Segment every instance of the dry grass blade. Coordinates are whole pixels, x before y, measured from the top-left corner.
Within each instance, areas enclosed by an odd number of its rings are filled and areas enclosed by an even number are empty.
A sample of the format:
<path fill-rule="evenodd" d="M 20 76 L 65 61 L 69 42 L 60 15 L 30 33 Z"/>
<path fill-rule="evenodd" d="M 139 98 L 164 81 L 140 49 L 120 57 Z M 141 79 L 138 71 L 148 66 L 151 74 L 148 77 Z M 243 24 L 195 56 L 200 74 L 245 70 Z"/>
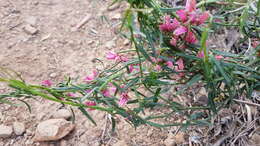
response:
<path fill-rule="evenodd" d="M 0 65 L 0 78 L 9 79 L 17 79 L 23 81 L 23 80 L 20 74 L 13 70 L 8 68 L 2 67 Z"/>
<path fill-rule="evenodd" d="M 260 107 L 260 104 L 250 102 L 236 99 L 232 99 L 235 101 L 239 103 L 247 104 L 248 105 Z"/>

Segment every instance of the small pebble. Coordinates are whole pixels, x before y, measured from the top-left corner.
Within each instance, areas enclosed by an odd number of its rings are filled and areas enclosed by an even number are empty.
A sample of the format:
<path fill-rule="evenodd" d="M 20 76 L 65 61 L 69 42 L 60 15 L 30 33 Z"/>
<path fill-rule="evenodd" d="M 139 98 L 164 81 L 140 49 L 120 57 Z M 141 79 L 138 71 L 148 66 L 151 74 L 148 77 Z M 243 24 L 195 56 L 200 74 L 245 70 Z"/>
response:
<path fill-rule="evenodd" d="M 57 111 L 53 114 L 54 119 L 55 118 L 59 118 L 68 119 L 72 116 L 72 114 L 69 110 L 65 109 L 61 109 Z"/>
<path fill-rule="evenodd" d="M 114 10 L 119 8 L 120 7 L 120 3 L 116 3 L 112 5 L 107 8 L 108 11 L 114 11 Z"/>
<path fill-rule="evenodd" d="M 36 34 L 38 31 L 36 28 L 30 25 L 27 25 L 23 28 L 26 33 L 32 35 Z"/>
<path fill-rule="evenodd" d="M 112 15 L 111 18 L 113 20 L 117 20 L 121 18 L 121 14 L 119 13 Z"/>
<path fill-rule="evenodd" d="M 57 77 L 57 73 L 52 73 L 51 72 L 50 77 L 53 78 Z"/>
<path fill-rule="evenodd" d="M 127 39 L 122 43 L 126 46 L 130 44 L 130 41 Z"/>
<path fill-rule="evenodd" d="M 26 17 L 25 22 L 33 26 L 36 26 L 37 20 L 37 18 L 32 16 L 31 16 L 27 18 Z"/>
<path fill-rule="evenodd" d="M 105 46 L 106 48 L 111 49 L 115 47 L 116 45 L 115 41 L 113 40 L 109 41 L 105 44 Z"/>
<path fill-rule="evenodd" d="M 25 131 L 25 125 L 23 123 L 19 122 L 14 122 L 13 125 L 13 129 L 15 134 L 18 135 L 22 135 Z"/>
<path fill-rule="evenodd" d="M 72 124 L 72 122 L 67 121 L 64 119 L 50 119 L 45 121 L 44 121 L 38 124 L 36 131 L 36 133 L 34 139 L 35 142 L 52 141 L 59 140 L 61 139 L 73 131 L 75 127 L 75 124 Z"/>
<path fill-rule="evenodd" d="M 0 125 L 0 138 L 6 138 L 11 136 L 13 131 L 12 127 L 10 126 Z"/>

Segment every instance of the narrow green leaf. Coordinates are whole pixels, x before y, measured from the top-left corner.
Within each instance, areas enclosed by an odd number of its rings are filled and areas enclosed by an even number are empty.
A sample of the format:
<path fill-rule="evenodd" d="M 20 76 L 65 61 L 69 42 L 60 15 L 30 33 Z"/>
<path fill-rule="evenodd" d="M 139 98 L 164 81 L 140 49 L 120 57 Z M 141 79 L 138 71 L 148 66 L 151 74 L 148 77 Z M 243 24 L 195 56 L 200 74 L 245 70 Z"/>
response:
<path fill-rule="evenodd" d="M 30 113 L 32 112 L 31 107 L 26 101 L 19 99 L 18 100 L 24 103 L 27 107 Z"/>
<path fill-rule="evenodd" d="M 96 122 L 94 120 L 89 114 L 83 107 L 79 107 L 79 109 L 91 122 L 96 126 L 97 126 Z"/>
<path fill-rule="evenodd" d="M 190 87 L 194 84 L 201 80 L 202 79 L 202 75 L 200 74 L 196 74 L 198 75 L 193 76 L 191 80 L 189 80 L 181 90 L 176 93 L 179 94 L 183 93 L 183 91 Z"/>

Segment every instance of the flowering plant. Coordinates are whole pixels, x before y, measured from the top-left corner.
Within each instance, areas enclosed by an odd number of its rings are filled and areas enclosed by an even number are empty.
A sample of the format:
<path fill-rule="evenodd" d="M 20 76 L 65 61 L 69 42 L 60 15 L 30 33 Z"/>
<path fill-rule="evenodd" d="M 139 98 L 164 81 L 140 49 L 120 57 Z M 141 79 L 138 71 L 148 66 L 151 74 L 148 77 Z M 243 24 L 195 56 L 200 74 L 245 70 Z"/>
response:
<path fill-rule="evenodd" d="M 30 85 L 26 83 L 21 79 L 17 79 L 5 77 L 0 78 L 0 82 L 5 82 L 15 90 L 8 94 L 0 95 L 0 102 L 9 103 L 9 97 L 39 96 L 46 99 L 68 105 L 78 107 L 80 111 L 95 124 L 95 122 L 88 112 L 92 110 L 98 110 L 107 112 L 112 115 L 112 126 L 116 124 L 114 116 L 119 115 L 123 117 L 130 123 L 136 126 L 143 124 L 159 127 L 176 126 L 185 126 L 203 124 L 209 124 L 212 117 L 220 110 L 227 107 L 238 99 L 246 97 L 250 98 L 252 94 L 259 88 L 259 45 L 255 45 L 248 48 L 250 51 L 235 53 L 213 49 L 209 49 L 207 42 L 209 37 L 223 27 L 236 27 L 240 30 L 244 40 L 259 40 L 259 35 L 260 19 L 259 15 L 260 3 L 251 2 L 245 3 L 243 9 L 239 9 L 241 15 L 238 19 L 234 19 L 232 23 L 222 22 L 221 18 L 228 17 L 227 14 L 217 13 L 213 14 L 210 10 L 202 12 L 200 8 L 207 9 L 213 3 L 221 4 L 216 1 L 202 1 L 196 5 L 196 0 L 187 0 L 184 8 L 182 7 L 173 8 L 166 6 L 163 2 L 154 0 L 125 0 L 129 3 L 129 7 L 125 12 L 121 30 L 131 42 L 133 49 L 107 53 L 106 59 L 115 63 L 103 70 L 95 70 L 84 78 L 81 82 L 76 82 L 70 78 L 63 82 L 55 86 L 48 80 L 42 82 L 42 85 Z M 191 102 L 181 102 L 195 94 L 191 94 L 194 89 L 199 87 L 206 88 L 206 102 L 198 104 L 198 100 L 192 98 L 187 100 Z M 173 122 L 159 123 L 155 121 L 158 119 L 167 118 L 177 113 L 182 117 L 182 122 Z M 166 112 L 156 112 L 150 115 L 146 116 L 147 109 L 153 109 L 159 108 Z M 256 22 L 253 24 L 244 23 L 249 20 Z M 257 6 L 256 12 L 251 6 Z M 256 14 L 249 16 L 248 12 Z M 9 71 L 2 69 L 8 75 Z M 250 57 L 245 55 L 249 53 Z M 139 20 L 137 24 L 135 20 Z"/>

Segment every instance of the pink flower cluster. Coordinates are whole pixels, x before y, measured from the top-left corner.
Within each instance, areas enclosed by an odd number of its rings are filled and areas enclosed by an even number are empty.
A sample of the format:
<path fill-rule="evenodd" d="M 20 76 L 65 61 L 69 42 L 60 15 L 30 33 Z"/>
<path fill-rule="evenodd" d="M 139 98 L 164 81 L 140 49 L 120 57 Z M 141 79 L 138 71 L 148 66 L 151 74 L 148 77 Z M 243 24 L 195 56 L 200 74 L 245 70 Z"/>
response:
<path fill-rule="evenodd" d="M 155 64 L 156 62 L 155 70 L 160 71 L 162 70 L 162 68 L 160 64 L 164 64 L 165 65 L 169 68 L 171 68 L 175 70 L 177 72 L 179 72 L 179 77 L 183 77 L 184 75 L 185 74 L 180 72 L 183 71 L 185 67 L 184 68 L 184 63 L 182 58 L 180 58 L 176 61 L 175 65 L 172 61 L 166 61 L 166 62 L 163 60 L 159 58 L 157 58 L 151 57 L 151 59 Z"/>
<path fill-rule="evenodd" d="M 252 43 L 252 47 L 255 48 L 257 48 L 260 44 L 260 40 L 254 39 L 253 39 Z"/>
<path fill-rule="evenodd" d="M 112 51 L 110 51 L 106 54 L 106 58 L 109 60 L 113 60 L 121 62 L 126 62 L 130 60 L 125 56 L 123 55 L 119 55 L 119 54 Z M 138 65 L 136 64 L 131 64 L 130 66 L 129 64 L 129 69 L 130 73 L 134 71 L 135 70 L 139 70 L 139 68 L 134 67 Z"/>
<path fill-rule="evenodd" d="M 178 10 L 176 13 L 178 17 L 179 18 L 174 18 L 174 19 L 169 16 L 165 16 L 165 18 L 164 23 L 159 26 L 160 30 L 164 32 L 168 32 L 172 33 L 172 37 L 170 41 L 170 44 L 173 46 L 177 46 L 178 41 L 181 39 L 181 40 L 185 40 L 186 42 L 191 44 L 195 44 L 197 41 L 195 34 L 192 31 L 190 27 L 192 25 L 197 26 L 203 24 L 209 18 L 209 14 L 210 13 L 206 12 L 201 13 L 196 10 L 196 0 L 187 0 L 186 3 L 185 9 Z"/>
<path fill-rule="evenodd" d="M 89 107 L 93 106 L 96 106 L 97 105 L 95 101 L 89 101 L 85 102 L 86 107 L 87 106 L 91 106 Z M 96 109 L 91 109 L 91 108 L 88 110 L 94 110 Z"/>
<path fill-rule="evenodd" d="M 84 80 L 88 83 L 94 80 L 95 80 L 95 79 L 98 75 L 98 71 L 97 70 L 93 70 L 91 74 L 87 76 L 86 76 Z"/>
<path fill-rule="evenodd" d="M 122 55 L 119 55 L 119 54 L 112 51 L 111 51 L 106 54 L 106 58 L 109 60 L 114 60 L 122 62 L 127 62 L 129 60 L 126 56 Z"/>
<path fill-rule="evenodd" d="M 49 80 L 44 80 L 44 82 L 43 80 L 41 84 L 44 86 L 48 87 L 52 86 L 52 82 Z"/>
<path fill-rule="evenodd" d="M 102 91 L 102 94 L 106 97 L 110 97 L 114 95 L 112 94 L 115 94 L 117 89 L 114 85 L 110 83 L 108 87 Z M 123 106 L 126 105 L 127 101 L 128 103 L 129 98 L 128 91 L 123 91 L 125 92 L 121 92 L 120 95 L 119 104 L 118 102 L 119 106 Z M 120 88 L 124 88 L 126 86 L 122 85 L 121 84 Z"/>
<path fill-rule="evenodd" d="M 102 91 L 103 96 L 108 97 L 112 97 L 115 93 L 117 89 L 112 83 L 109 83 L 107 88 L 102 90 L 101 93 Z"/>
<path fill-rule="evenodd" d="M 197 55 L 198 58 L 204 58 L 204 52 L 203 51 L 199 51 Z M 224 59 L 224 57 L 220 55 L 216 55 L 215 58 L 216 60 L 220 60 Z"/>

